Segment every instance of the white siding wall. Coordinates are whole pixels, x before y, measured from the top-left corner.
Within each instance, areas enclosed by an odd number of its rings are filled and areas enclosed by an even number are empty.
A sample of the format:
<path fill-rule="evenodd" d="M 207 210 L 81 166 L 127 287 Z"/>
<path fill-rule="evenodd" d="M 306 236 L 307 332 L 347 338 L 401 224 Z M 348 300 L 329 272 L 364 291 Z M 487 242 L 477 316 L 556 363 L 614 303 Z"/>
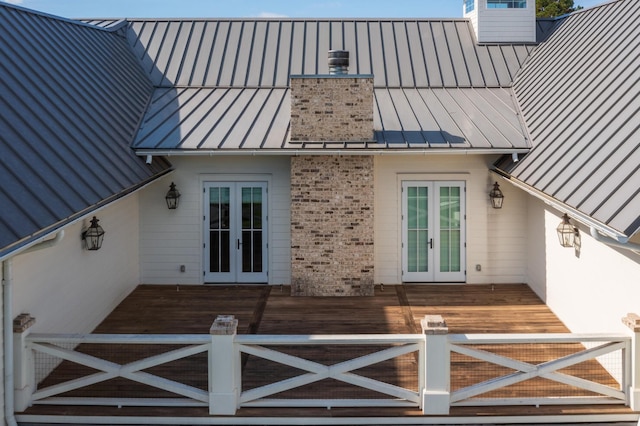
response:
<path fill-rule="evenodd" d="M 527 8 L 519 9 L 514 8 L 494 9 L 488 9 L 486 6 L 486 0 L 476 0 L 476 6 L 474 11 L 464 16 L 469 18 L 474 26 L 478 42 L 483 43 L 508 42 L 530 42 L 532 43 L 536 41 L 536 25 L 535 4 L 535 0 L 528 0 Z"/>
<path fill-rule="evenodd" d="M 582 244 L 580 256 L 576 256 L 574 249 L 560 247 L 556 233 L 556 228 L 561 221 L 561 214 L 537 200 L 530 198 L 529 205 L 529 221 L 530 225 L 529 246 L 529 281 L 532 288 L 573 332 L 580 333 L 612 332 L 624 332 L 629 330 L 621 324 L 621 318 L 630 312 L 640 313 L 640 255 L 630 251 L 612 248 L 593 239 L 590 235 L 588 228 L 580 227 Z M 546 244 L 546 251 L 539 249 Z"/>
<path fill-rule="evenodd" d="M 525 282 L 526 272 L 526 230 L 521 220 L 526 216 L 526 196 L 507 185 L 501 186 L 505 196 L 504 209 L 496 210 L 491 208 L 488 196 L 496 177 L 488 172 L 489 165 L 494 161 L 495 157 L 451 155 L 447 156 L 425 156 L 421 157 L 389 156 L 376 157 L 375 168 L 375 283 L 396 284 L 401 282 L 401 180 L 466 180 L 467 220 L 467 283 L 516 283 Z M 476 265 L 481 265 L 481 271 L 476 271 Z"/>
<path fill-rule="evenodd" d="M 29 313 L 37 319 L 32 332 L 52 332 L 75 333 L 89 332 L 98 325 L 139 282 L 138 251 L 138 196 L 134 194 L 99 211 L 96 215 L 105 231 L 103 248 L 92 253 L 83 249 L 80 236 L 83 228 L 82 222 L 65 227 L 65 237 L 57 246 L 26 254 L 13 257 L 13 314 Z M 89 217 L 83 222 L 88 225 Z"/>
<path fill-rule="evenodd" d="M 141 269 L 142 282 L 150 284 L 203 284 L 203 182 L 219 180 L 242 180 L 269 181 L 268 203 L 269 207 L 269 284 L 290 284 L 290 159 L 286 156 L 260 156 L 252 157 L 217 156 L 211 157 L 172 157 L 171 160 L 176 169 L 174 173 L 155 183 L 141 194 L 140 211 L 141 222 L 140 227 Z M 167 210 L 164 197 L 172 180 L 181 193 L 180 204 L 177 210 Z M 180 273 L 180 265 L 185 265 L 186 271 Z"/>

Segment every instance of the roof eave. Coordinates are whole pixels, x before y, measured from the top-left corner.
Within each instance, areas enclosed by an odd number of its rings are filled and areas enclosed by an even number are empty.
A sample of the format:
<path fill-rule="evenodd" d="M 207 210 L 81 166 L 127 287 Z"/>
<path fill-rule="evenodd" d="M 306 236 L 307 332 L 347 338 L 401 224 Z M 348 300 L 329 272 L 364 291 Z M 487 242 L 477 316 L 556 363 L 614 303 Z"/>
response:
<path fill-rule="evenodd" d="M 507 182 L 522 190 L 562 213 L 566 213 L 576 220 L 591 228 L 595 229 L 605 236 L 612 238 L 621 243 L 626 243 L 633 234 L 628 235 L 601 222 L 569 205 L 566 204 L 512 176 L 505 172 L 498 169 L 492 169 L 493 172 L 503 178 Z"/>
<path fill-rule="evenodd" d="M 393 155 L 489 155 L 518 154 L 525 154 L 529 152 L 530 148 L 404 148 L 400 149 L 384 148 L 351 148 L 347 147 L 341 148 L 299 148 L 277 148 L 271 149 L 267 148 L 255 149 L 167 149 L 160 150 L 152 149 L 136 149 L 136 155 L 143 157 L 153 157 L 157 156 L 168 157 L 175 157 L 179 156 L 188 157 L 207 156 L 257 156 L 261 155 L 272 156 L 326 155 L 370 155 L 374 156 Z"/>
<path fill-rule="evenodd" d="M 79 221 L 89 215 L 94 214 L 115 202 L 125 198 L 137 192 L 146 187 L 153 182 L 173 172 L 174 168 L 169 168 L 134 186 L 128 188 L 116 194 L 82 210 L 70 216 L 17 241 L 0 249 L 0 262 L 17 255 L 27 250 L 31 247 L 49 238 L 62 229 Z"/>

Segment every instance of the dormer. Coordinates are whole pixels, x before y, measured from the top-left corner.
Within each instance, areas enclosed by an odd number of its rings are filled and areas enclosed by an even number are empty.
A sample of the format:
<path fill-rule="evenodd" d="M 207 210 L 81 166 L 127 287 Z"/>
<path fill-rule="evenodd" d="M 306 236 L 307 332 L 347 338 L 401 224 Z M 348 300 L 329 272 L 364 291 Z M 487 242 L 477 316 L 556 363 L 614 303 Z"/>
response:
<path fill-rule="evenodd" d="M 463 16 L 471 20 L 478 43 L 536 43 L 536 11 L 535 0 L 463 0 Z"/>

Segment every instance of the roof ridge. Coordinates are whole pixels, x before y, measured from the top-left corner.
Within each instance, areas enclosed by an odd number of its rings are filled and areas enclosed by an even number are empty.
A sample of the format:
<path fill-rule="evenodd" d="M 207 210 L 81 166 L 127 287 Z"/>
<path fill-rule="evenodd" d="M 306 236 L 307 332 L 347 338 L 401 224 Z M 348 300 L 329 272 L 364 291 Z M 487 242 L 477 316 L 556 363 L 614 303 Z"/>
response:
<path fill-rule="evenodd" d="M 214 17 L 165 17 L 159 18 L 145 17 L 129 18 L 121 18 L 131 22 L 214 22 L 212 21 L 221 22 L 258 22 L 262 21 L 271 22 L 325 22 L 330 21 L 339 22 L 343 22 L 347 21 L 352 22 L 460 22 L 469 21 L 469 18 L 457 17 L 449 18 L 409 17 L 405 18 L 365 17 L 321 17 L 317 18 L 309 17 Z M 105 21 L 112 20 L 116 20 L 119 18 L 99 18 Z M 98 17 L 93 19 L 98 20 Z"/>
<path fill-rule="evenodd" d="M 97 26 L 77 19 L 68 18 L 43 12 L 17 5 L 0 1 L 0 7 L 8 9 L 12 9 L 22 13 L 25 13 L 66 23 L 108 32 L 113 32 L 117 31 L 127 24 L 125 19 L 119 19 L 117 23 L 108 27 Z"/>

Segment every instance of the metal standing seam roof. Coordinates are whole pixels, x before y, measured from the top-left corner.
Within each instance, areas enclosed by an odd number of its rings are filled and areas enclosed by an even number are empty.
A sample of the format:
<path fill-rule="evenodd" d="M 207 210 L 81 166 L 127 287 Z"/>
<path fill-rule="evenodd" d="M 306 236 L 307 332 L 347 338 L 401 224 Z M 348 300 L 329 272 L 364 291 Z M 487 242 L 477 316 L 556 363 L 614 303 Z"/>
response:
<path fill-rule="evenodd" d="M 351 54 L 350 74 L 374 74 L 376 87 L 509 87 L 514 77 L 535 46 L 531 45 L 476 45 L 470 22 L 464 19 L 442 20 L 337 20 L 261 19 L 222 20 L 130 20 L 129 41 L 155 87 L 177 86 L 204 87 L 289 87 L 289 75 L 307 75 L 328 74 L 327 51 L 333 49 L 349 50 Z"/>
<path fill-rule="evenodd" d="M 80 23 L 1 4 L 0 13 L 0 151 L 0 258 L 105 203 L 129 192 L 169 170 L 171 166 L 161 158 L 149 166 L 131 150 L 130 143 L 153 90 L 152 86 L 131 54 L 122 35 Z"/>
<path fill-rule="evenodd" d="M 299 149 L 304 148 L 318 148 L 318 143 L 298 143 L 289 141 L 290 88 L 192 88 L 182 87 L 157 89 L 132 147 L 144 152 L 183 150 Z M 375 143 L 326 143 L 320 146 L 335 148 L 426 148 L 503 149 L 526 149 L 530 146 L 522 131 L 522 124 L 510 90 L 501 88 L 460 89 L 456 88 L 378 88 L 374 90 L 375 99 L 374 112 Z"/>
<path fill-rule="evenodd" d="M 442 20 L 336 20 L 262 19 L 224 20 L 132 20 L 128 32 L 129 42 L 143 68 L 157 89 L 133 146 L 137 151 L 156 150 L 297 149 L 309 147 L 318 148 L 318 144 L 288 143 L 290 106 L 289 75 L 328 75 L 327 51 L 331 49 L 348 49 L 351 55 L 350 74 L 373 74 L 375 89 L 374 122 L 376 144 L 324 144 L 320 147 L 334 147 L 399 149 L 403 148 L 526 149 L 530 147 L 527 135 L 510 92 L 512 80 L 535 47 L 527 44 L 476 45 L 469 20 L 464 19 Z"/>
<path fill-rule="evenodd" d="M 514 88 L 535 147 L 522 161 L 501 168 L 513 178 L 604 224 L 622 235 L 630 236 L 640 229 L 640 104 L 640 3 L 636 0 L 620 0 L 575 13 L 567 17 L 551 38 L 539 48 L 516 81 Z"/>

